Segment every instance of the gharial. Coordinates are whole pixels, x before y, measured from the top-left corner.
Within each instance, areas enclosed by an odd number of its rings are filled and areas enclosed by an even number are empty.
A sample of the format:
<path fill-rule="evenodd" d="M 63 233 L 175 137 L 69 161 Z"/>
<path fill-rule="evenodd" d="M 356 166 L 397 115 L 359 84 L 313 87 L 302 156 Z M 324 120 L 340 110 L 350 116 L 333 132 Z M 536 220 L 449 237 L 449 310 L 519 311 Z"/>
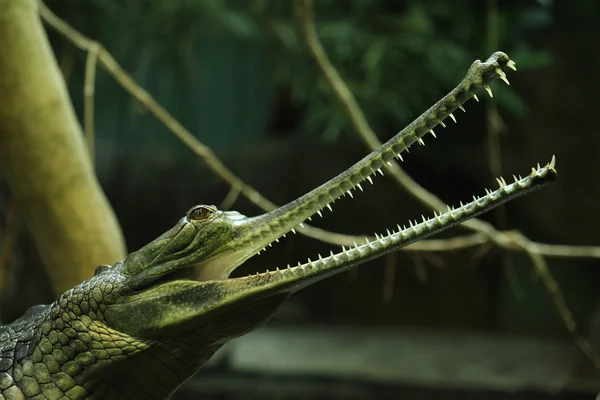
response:
<path fill-rule="evenodd" d="M 504 69 L 509 68 L 516 70 L 514 62 L 504 53 L 496 52 L 485 62 L 475 61 L 458 86 L 385 144 L 336 177 L 294 201 L 271 212 L 255 217 L 247 217 L 234 211 L 220 211 L 215 206 L 196 205 L 170 230 L 113 266 L 104 265 L 97 268 L 94 276 L 68 291 L 52 304 L 31 307 L 21 318 L 0 328 L 0 399 L 167 399 L 184 382 L 201 368 L 225 342 L 257 328 L 268 320 L 287 297 L 306 286 L 463 222 L 508 200 L 548 183 L 556 177 L 554 157 L 547 166 L 534 168 L 530 174 L 509 184 L 499 178 L 499 188 L 455 209 L 451 208 L 419 223 L 415 222 L 367 242 L 296 266 L 273 270 L 246 277 L 229 278 L 230 273 L 245 261 L 326 207 L 343 195 L 352 193 L 365 179 L 371 182 L 377 173 L 383 174 L 382 168 L 416 142 L 424 144 L 423 137 L 448 117 L 455 119 L 452 113 L 472 97 L 476 98 L 475 90 L 484 89 L 491 95 L 490 83 L 498 78 L 508 83 Z"/>

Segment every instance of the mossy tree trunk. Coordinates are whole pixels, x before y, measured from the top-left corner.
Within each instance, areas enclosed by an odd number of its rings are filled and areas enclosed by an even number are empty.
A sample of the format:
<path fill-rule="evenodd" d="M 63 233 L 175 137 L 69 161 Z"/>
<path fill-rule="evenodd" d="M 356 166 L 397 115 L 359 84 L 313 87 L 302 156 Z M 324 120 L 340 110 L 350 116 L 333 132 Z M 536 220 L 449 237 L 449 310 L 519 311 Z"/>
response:
<path fill-rule="evenodd" d="M 66 87 L 39 17 L 36 0 L 0 0 L 0 171 L 7 180 L 21 215 L 30 231 L 50 277 L 53 288 L 58 294 L 92 275 L 95 267 L 103 263 L 112 263 L 124 257 L 125 249 L 122 233 L 115 216 L 96 179 L 80 127 L 70 101 Z"/>

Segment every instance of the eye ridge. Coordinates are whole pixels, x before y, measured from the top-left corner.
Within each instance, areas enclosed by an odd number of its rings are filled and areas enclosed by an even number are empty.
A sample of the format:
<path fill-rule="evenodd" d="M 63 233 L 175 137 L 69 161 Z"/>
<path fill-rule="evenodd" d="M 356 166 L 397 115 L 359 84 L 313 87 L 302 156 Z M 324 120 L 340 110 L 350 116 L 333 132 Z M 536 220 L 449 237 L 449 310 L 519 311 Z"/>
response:
<path fill-rule="evenodd" d="M 196 221 L 202 221 L 211 218 L 215 214 L 217 210 L 215 206 L 207 205 L 198 205 L 191 208 L 186 215 L 188 219 Z"/>

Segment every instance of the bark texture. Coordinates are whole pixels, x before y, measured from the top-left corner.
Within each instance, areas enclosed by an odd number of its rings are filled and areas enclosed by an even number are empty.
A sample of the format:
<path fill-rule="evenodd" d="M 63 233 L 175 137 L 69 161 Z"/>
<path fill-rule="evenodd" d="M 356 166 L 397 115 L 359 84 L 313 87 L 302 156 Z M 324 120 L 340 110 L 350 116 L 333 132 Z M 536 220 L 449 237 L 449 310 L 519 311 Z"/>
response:
<path fill-rule="evenodd" d="M 80 127 L 70 101 L 67 90 L 38 14 L 37 2 L 33 0 L 0 0 L 0 172 L 5 176 L 17 204 L 19 214 L 23 217 L 51 278 L 51 285 L 58 294 L 92 275 L 95 267 L 103 263 L 113 263 L 125 256 L 125 246 L 121 230 L 113 211 L 96 179 Z"/>

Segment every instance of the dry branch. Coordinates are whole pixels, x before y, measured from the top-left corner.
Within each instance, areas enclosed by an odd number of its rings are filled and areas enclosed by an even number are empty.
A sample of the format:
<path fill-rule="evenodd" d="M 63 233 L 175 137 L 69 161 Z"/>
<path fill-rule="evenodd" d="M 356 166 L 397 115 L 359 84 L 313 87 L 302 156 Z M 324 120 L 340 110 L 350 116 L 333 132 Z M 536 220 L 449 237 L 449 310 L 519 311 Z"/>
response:
<path fill-rule="evenodd" d="M 36 0 L 0 0 L 0 47 L 2 51 L 0 62 L 0 168 L 8 183 L 20 214 L 29 230 L 50 277 L 52 288 L 59 293 L 90 277 L 98 264 L 115 262 L 125 256 L 124 244 L 118 223 L 94 175 L 81 131 L 53 53 L 40 21 Z"/>

